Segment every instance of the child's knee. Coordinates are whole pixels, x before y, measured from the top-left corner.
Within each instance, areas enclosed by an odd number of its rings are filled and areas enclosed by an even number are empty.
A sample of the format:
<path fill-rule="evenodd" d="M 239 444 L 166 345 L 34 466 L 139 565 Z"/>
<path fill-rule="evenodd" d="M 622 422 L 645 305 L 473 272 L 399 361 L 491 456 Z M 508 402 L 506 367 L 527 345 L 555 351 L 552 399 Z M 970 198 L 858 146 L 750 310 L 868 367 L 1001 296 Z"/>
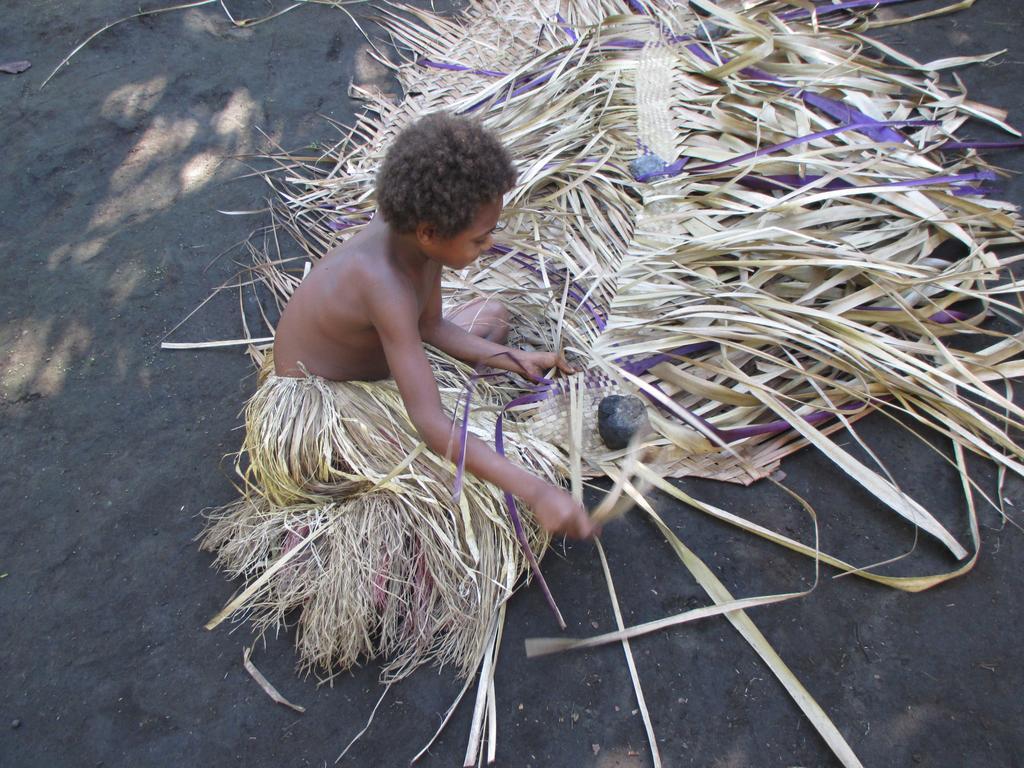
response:
<path fill-rule="evenodd" d="M 496 299 L 484 299 L 482 335 L 491 340 L 503 344 L 509 335 L 511 314 L 505 303 Z"/>
<path fill-rule="evenodd" d="M 461 307 L 448 315 L 448 319 L 473 334 L 503 344 L 509 332 L 511 314 L 505 304 L 495 298 L 478 298 Z"/>
<path fill-rule="evenodd" d="M 486 310 L 493 320 L 507 330 L 510 324 L 511 314 L 507 306 L 499 300 L 490 298 L 485 300 L 485 306 Z"/>
<path fill-rule="evenodd" d="M 511 315 L 507 306 L 496 298 L 478 299 L 471 304 L 472 327 L 469 332 L 489 340 L 504 343 L 509 334 L 509 319 Z"/>

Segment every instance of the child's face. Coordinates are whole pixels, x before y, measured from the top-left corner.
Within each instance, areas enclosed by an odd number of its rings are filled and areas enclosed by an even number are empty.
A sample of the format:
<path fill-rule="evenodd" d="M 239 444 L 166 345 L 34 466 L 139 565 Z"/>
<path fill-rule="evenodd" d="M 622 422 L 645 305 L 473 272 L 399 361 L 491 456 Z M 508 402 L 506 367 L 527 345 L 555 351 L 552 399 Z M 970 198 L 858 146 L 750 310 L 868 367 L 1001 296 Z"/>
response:
<path fill-rule="evenodd" d="M 501 197 L 481 206 L 470 225 L 465 229 L 451 237 L 443 238 L 431 232 L 420 231 L 419 236 L 421 247 L 431 259 L 453 269 L 461 269 L 475 262 L 481 255 L 489 250 L 493 244 L 492 234 L 496 227 L 503 207 Z"/>

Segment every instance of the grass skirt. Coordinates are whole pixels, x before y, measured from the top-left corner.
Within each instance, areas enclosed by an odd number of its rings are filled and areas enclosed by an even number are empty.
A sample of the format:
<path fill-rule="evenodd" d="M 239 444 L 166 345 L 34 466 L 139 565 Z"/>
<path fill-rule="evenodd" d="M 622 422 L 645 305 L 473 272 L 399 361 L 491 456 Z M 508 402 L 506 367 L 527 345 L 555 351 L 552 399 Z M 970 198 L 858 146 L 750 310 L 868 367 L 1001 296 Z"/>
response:
<path fill-rule="evenodd" d="M 282 626 L 298 608 L 297 641 L 301 665 L 326 671 L 347 668 L 363 659 L 384 658 L 384 679 L 400 679 L 425 662 L 453 663 L 461 676 L 472 674 L 481 658 L 495 614 L 530 568 L 508 515 L 501 490 L 466 473 L 458 503 L 453 500 L 454 466 L 425 448 L 408 417 L 394 381 L 337 383 L 312 375 L 301 378 L 277 377 L 269 360 L 264 364 L 260 386 L 245 408 L 246 435 L 237 466 L 244 490 L 239 500 L 212 512 L 202 545 L 230 575 L 261 585 L 237 610 L 252 617 L 258 630 Z M 552 447 L 531 437 L 529 452 L 519 450 L 518 424 L 505 422 L 507 458 L 541 476 L 555 481 L 559 453 Z M 474 389 L 469 431 L 490 442 L 499 408 L 501 390 L 480 381 Z M 445 410 L 455 413 L 466 377 L 449 366 L 436 373 Z M 522 509 L 523 524 L 533 551 L 541 554 L 549 541 L 528 510 Z M 458 445 L 459 430 L 453 425 L 453 444 Z"/>

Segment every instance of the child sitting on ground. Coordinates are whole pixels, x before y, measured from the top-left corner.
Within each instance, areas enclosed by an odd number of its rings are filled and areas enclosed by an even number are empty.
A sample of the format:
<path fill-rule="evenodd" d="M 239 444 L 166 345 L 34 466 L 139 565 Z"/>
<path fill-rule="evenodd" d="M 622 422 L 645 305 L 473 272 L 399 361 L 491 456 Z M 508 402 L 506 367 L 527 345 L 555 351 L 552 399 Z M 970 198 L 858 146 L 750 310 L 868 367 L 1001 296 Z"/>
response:
<path fill-rule="evenodd" d="M 334 381 L 394 379 L 412 423 L 430 450 L 445 456 L 452 450 L 452 414 L 444 414 L 424 343 L 472 365 L 484 364 L 536 379 L 551 369 L 574 372 L 558 353 L 513 350 L 503 345 L 508 335 L 508 311 L 494 299 L 472 301 L 446 317 L 442 316 L 441 275 L 443 268 L 463 269 L 489 251 L 502 209 L 502 196 L 514 186 L 515 172 L 504 146 L 473 121 L 437 113 L 421 119 L 398 136 L 387 154 L 377 179 L 378 213 L 362 231 L 326 255 L 296 290 L 279 321 L 274 346 L 275 372 L 280 376 L 303 376 L 307 372 Z M 547 531 L 582 538 L 592 533 L 584 510 L 565 491 L 518 468 L 472 436 L 466 450 L 465 469 L 524 500 Z"/>
<path fill-rule="evenodd" d="M 402 131 L 388 151 L 377 178 L 378 215 L 341 246 L 328 252 L 294 291 L 276 328 L 271 374 L 268 360 L 261 385 L 246 407 L 245 497 L 215 512 L 203 543 L 230 572 L 257 579 L 261 588 L 245 605 L 262 628 L 280 625 L 291 608 L 302 607 L 297 643 L 307 665 L 345 668 L 366 657 L 387 656 L 386 678 L 400 678 L 427 660 L 455 663 L 463 675 L 475 671 L 499 608 L 529 567 L 522 542 L 543 550 L 551 533 L 586 538 L 594 533 L 587 511 L 556 483 L 560 453 L 542 441 L 511 432 L 502 456 L 472 432 L 491 439 L 500 404 L 486 382 L 478 382 L 465 448 L 465 479 L 456 495 L 453 465 L 462 449 L 461 428 L 453 419 L 466 379 L 449 365 L 432 366 L 426 344 L 467 363 L 503 369 L 535 380 L 553 370 L 573 372 L 559 353 L 526 351 L 505 347 L 510 313 L 495 299 L 473 301 L 446 316 L 442 315 L 442 268 L 464 269 L 487 252 L 516 172 L 501 142 L 471 119 L 434 113 Z M 502 490 L 526 503 L 521 523 L 510 519 Z"/>

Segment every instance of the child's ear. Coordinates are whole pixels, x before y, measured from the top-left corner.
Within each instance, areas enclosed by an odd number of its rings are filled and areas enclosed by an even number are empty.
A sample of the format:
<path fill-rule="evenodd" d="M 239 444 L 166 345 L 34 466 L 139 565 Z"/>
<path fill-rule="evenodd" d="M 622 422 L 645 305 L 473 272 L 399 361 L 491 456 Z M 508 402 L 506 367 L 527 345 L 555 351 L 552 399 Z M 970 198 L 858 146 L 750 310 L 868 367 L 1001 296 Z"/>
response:
<path fill-rule="evenodd" d="M 422 245 L 430 246 L 434 244 L 437 239 L 437 229 L 435 225 L 427 222 L 420 222 L 415 229 L 418 242 Z"/>

